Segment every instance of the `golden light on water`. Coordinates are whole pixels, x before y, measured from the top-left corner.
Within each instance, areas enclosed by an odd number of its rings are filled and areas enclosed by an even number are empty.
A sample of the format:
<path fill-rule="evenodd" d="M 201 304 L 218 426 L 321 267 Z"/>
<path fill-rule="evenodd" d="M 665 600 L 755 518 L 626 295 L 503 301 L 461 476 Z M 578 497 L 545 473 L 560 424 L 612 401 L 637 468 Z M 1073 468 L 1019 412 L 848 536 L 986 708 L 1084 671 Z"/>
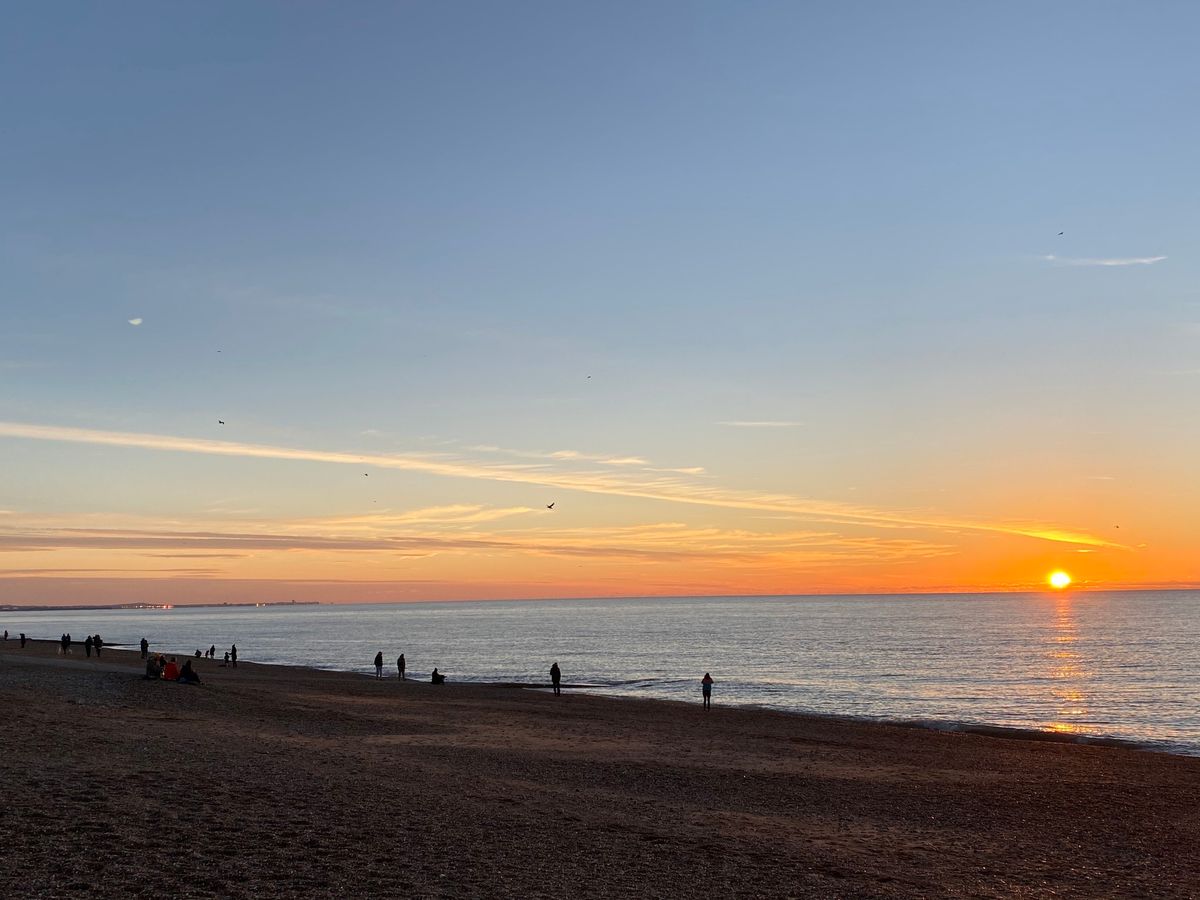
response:
<path fill-rule="evenodd" d="M 1049 575 L 1048 580 L 1049 584 L 1057 590 L 1062 590 L 1071 584 L 1072 580 L 1068 573 L 1061 570 L 1057 570 Z"/>

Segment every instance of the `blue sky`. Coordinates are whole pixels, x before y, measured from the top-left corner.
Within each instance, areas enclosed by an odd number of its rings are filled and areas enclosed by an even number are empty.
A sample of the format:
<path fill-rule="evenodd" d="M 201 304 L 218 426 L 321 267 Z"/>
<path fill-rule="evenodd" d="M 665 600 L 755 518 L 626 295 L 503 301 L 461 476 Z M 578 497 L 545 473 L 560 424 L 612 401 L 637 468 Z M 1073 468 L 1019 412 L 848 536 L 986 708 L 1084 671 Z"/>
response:
<path fill-rule="evenodd" d="M 1037 520 L 1092 531 L 1165 502 L 1174 540 L 1187 528 L 1200 365 L 1200 305 L 1193 254 L 1197 233 L 1195 9 L 1187 4 L 589 4 L 37 4 L 9 6 L 0 44 L 6 138 L 0 145 L 0 418 L 10 422 L 364 453 L 420 453 L 543 465 L 504 451 L 642 459 L 655 468 L 700 468 L 719 487 L 990 520 Z M 345 493 L 344 472 L 316 463 L 305 475 L 259 463 L 0 435 L 0 463 L 17 476 L 0 497 L 17 533 L 89 515 L 153 516 L 164 529 L 211 509 L 254 509 L 263 523 L 345 512 L 365 498 Z M 768 527 L 598 495 L 573 527 L 646 527 L 683 517 L 694 527 Z M 525 503 L 509 487 L 403 476 L 385 506 Z M 1200 577 L 1168 559 L 1112 564 L 1128 581 Z M 835 587 L 839 578 L 796 564 L 779 583 Z M 872 570 L 880 584 L 939 585 L 938 577 Z M 972 549 L 923 532 L 956 559 L 969 572 Z M 464 552 L 459 568 L 488 565 Z"/>

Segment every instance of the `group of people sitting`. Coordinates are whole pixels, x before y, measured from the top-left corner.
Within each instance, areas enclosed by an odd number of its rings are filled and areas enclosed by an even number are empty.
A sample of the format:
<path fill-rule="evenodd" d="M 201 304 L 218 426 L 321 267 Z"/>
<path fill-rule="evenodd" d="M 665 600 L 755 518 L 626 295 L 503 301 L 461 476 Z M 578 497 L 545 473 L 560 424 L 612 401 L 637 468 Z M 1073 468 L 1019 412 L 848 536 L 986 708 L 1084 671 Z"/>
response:
<path fill-rule="evenodd" d="M 191 659 L 186 659 L 181 668 L 174 657 L 167 658 L 160 654 L 154 654 L 148 658 L 145 671 L 145 679 L 150 680 L 160 680 L 175 681 L 181 683 L 194 684 L 200 682 L 200 676 L 193 668 Z"/>

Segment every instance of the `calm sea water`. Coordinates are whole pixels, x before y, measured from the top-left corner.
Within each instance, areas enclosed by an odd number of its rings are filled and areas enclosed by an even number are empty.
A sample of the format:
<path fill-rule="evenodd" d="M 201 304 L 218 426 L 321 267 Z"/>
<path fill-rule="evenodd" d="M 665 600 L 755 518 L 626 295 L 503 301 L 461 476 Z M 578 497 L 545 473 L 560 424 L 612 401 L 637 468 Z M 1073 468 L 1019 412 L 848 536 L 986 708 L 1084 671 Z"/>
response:
<path fill-rule="evenodd" d="M 156 649 L 186 653 L 215 644 L 221 652 L 236 642 L 241 660 L 370 672 L 375 651 L 382 650 L 391 675 L 398 652 L 405 652 L 410 675 L 425 676 L 436 665 L 453 680 L 545 682 L 550 662 L 559 661 L 566 682 L 609 694 L 699 701 L 699 678 L 708 670 L 716 680 L 714 702 L 938 725 L 999 725 L 1132 740 L 1163 749 L 1200 755 L 1200 592 L 1161 592 L 905 596 L 636 599 L 112 611 L 0 612 L 0 628 L 50 638 L 99 632 L 111 643 L 133 644 L 145 635 Z"/>

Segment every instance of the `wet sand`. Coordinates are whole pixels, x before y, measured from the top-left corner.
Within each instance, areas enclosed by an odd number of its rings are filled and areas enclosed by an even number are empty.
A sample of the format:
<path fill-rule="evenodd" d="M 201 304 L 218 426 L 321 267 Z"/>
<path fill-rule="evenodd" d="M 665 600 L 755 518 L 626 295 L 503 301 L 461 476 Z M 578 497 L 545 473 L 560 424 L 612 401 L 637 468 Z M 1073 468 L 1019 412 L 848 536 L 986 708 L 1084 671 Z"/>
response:
<path fill-rule="evenodd" d="M 138 653 L 105 649 L 102 660 L 58 656 L 56 644 L 0 645 L 0 897 L 57 897 L 84 891 L 142 896 L 591 897 L 1194 897 L 1200 894 L 1200 759 L 1137 751 L 956 734 L 720 707 L 719 684 L 710 713 L 693 704 L 607 699 L 566 691 L 563 697 L 514 687 L 420 683 L 243 663 L 235 670 L 203 659 L 200 687 L 144 681 Z"/>

